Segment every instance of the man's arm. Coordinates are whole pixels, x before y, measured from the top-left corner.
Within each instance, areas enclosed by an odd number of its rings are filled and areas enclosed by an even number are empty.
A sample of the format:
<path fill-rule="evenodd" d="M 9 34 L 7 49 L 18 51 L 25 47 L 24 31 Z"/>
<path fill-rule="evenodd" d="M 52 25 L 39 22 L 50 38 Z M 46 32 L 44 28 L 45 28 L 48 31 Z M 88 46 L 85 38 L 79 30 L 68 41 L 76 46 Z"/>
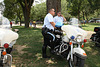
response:
<path fill-rule="evenodd" d="M 55 23 L 54 22 L 50 22 L 50 23 L 56 30 Z"/>
<path fill-rule="evenodd" d="M 61 16 L 63 17 L 65 23 L 66 19 L 62 14 Z"/>

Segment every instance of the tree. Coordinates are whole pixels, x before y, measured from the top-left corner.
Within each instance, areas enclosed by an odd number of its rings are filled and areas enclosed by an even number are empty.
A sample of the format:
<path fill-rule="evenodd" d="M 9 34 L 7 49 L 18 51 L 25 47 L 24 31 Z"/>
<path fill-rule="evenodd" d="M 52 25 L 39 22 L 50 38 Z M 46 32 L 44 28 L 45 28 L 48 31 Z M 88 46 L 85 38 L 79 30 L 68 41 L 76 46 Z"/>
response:
<path fill-rule="evenodd" d="M 5 8 L 4 13 L 3 11 L 4 16 L 10 19 L 16 19 L 14 18 L 18 17 L 20 21 L 21 22 L 22 18 L 23 13 L 22 15 L 22 9 L 19 3 L 18 4 L 16 0 L 9 0 L 11 1 L 7 0 L 4 0 Z M 20 24 L 21 27 L 21 23 L 20 22 Z"/>
<path fill-rule="evenodd" d="M 43 21 L 45 16 L 46 16 L 46 12 L 47 14 L 46 9 L 46 3 L 44 2 L 45 3 L 38 4 L 32 7 L 31 12 L 31 19 L 36 21 L 39 20 Z"/>
<path fill-rule="evenodd" d="M 16 16 L 15 12 L 14 7 L 15 0 L 9 0 L 11 1 L 7 0 L 4 0 L 5 8 L 3 14 L 3 15 L 9 19 L 14 19 Z"/>
<path fill-rule="evenodd" d="M 61 0 L 47 0 L 46 3 L 47 7 L 47 11 L 48 13 L 49 9 L 54 8 L 56 12 L 57 15 L 57 12 L 61 11 Z"/>
<path fill-rule="evenodd" d="M 29 26 L 30 16 L 31 7 L 34 1 L 35 0 L 17 0 L 17 2 L 19 2 L 22 8 L 24 17 L 25 27 L 26 28 L 30 27 Z"/>
<path fill-rule="evenodd" d="M 4 9 L 4 5 L 1 1 L 0 3 L 0 11 L 3 11 Z"/>
<path fill-rule="evenodd" d="M 85 0 L 72 0 L 71 3 L 73 5 L 70 6 L 71 10 L 71 12 L 70 13 L 75 16 L 78 16 L 78 19 L 80 19 L 80 14 L 82 7 L 81 8 L 82 4 L 82 2 Z"/>
<path fill-rule="evenodd" d="M 65 19 L 66 17 L 68 21 L 70 18 L 71 17 L 72 17 L 70 13 L 69 15 L 70 11 L 69 9 L 68 11 L 68 6 L 67 8 L 68 2 L 65 0 L 61 0 L 61 11 L 63 16 L 64 14 Z"/>
<path fill-rule="evenodd" d="M 82 18 L 83 17 L 84 20 L 86 16 L 87 21 L 89 19 L 87 18 L 91 16 L 94 17 L 90 14 L 94 14 L 95 10 L 97 10 L 98 11 L 100 7 L 100 0 L 67 0 L 68 3 L 69 1 L 69 5 L 66 5 L 70 8 L 68 9 L 71 9 L 70 14 L 74 16 L 78 16 L 78 19 Z M 96 14 L 97 14 L 97 13 L 96 12 Z M 82 16 L 82 17 L 81 17 L 81 16 Z"/>

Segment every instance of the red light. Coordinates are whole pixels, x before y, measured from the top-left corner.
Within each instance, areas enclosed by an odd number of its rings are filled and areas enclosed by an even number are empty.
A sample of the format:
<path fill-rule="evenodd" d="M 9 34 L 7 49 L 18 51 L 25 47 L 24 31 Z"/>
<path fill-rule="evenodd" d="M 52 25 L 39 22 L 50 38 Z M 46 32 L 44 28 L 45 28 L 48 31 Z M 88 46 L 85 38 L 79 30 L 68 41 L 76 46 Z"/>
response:
<path fill-rule="evenodd" d="M 84 42 L 87 42 L 86 38 L 85 40 L 84 38 Z"/>
<path fill-rule="evenodd" d="M 85 45 L 81 45 L 82 49 L 84 46 Z"/>
<path fill-rule="evenodd" d="M 10 47 L 9 46 L 9 44 L 5 43 L 4 46 L 6 48 Z"/>
<path fill-rule="evenodd" d="M 98 31 L 98 29 L 95 29 L 95 31 Z"/>

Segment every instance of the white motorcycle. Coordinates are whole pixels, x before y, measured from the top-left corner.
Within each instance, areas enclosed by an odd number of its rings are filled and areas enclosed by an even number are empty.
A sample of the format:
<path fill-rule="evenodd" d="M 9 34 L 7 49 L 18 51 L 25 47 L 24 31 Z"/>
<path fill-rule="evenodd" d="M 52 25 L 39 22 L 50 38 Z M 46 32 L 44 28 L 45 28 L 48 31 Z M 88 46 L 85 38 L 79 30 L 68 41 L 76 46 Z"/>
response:
<path fill-rule="evenodd" d="M 13 30 L 10 30 L 9 20 L 8 22 L 8 26 L 6 23 L 6 25 L 2 25 L 2 21 L 0 27 L 0 67 L 11 67 L 12 61 L 12 55 L 10 54 L 12 50 L 13 46 L 16 42 L 17 38 L 18 40 L 18 34 L 15 32 L 11 31 Z"/>
<path fill-rule="evenodd" d="M 87 35 L 85 31 L 78 27 L 77 27 L 70 25 L 63 25 L 63 26 L 59 24 L 56 24 L 56 27 L 59 29 L 55 30 L 54 34 L 55 33 L 56 34 L 55 37 L 51 34 L 53 33 L 47 32 L 48 33 L 52 36 L 53 36 L 53 41 L 55 41 L 54 49 L 52 50 L 53 52 L 53 54 L 59 55 L 67 59 L 68 61 L 69 67 L 84 67 L 84 63 L 87 56 L 86 53 L 81 47 L 84 47 L 84 43 L 86 42 L 86 38 L 85 40 L 86 35 Z M 49 47 L 50 49 L 51 47 L 50 46 L 53 44 L 51 43 Z"/>
<path fill-rule="evenodd" d="M 16 41 L 18 38 L 18 34 L 10 30 L 6 29 L 4 29 L 0 28 L 0 66 L 9 67 L 11 67 L 12 61 L 12 57 L 10 53 L 11 53 L 13 46 L 16 42 Z"/>

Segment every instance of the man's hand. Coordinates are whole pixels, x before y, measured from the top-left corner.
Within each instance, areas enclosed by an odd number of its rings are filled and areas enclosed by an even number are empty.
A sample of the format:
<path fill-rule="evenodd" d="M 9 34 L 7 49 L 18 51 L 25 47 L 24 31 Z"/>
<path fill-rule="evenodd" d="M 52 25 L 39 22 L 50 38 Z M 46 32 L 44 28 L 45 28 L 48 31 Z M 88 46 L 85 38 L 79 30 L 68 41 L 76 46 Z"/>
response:
<path fill-rule="evenodd" d="M 56 29 L 55 24 L 54 22 L 50 22 L 52 26 Z"/>
<path fill-rule="evenodd" d="M 61 17 L 64 17 L 62 14 Z"/>
<path fill-rule="evenodd" d="M 62 14 L 61 17 L 63 17 L 65 23 L 66 19 Z"/>

